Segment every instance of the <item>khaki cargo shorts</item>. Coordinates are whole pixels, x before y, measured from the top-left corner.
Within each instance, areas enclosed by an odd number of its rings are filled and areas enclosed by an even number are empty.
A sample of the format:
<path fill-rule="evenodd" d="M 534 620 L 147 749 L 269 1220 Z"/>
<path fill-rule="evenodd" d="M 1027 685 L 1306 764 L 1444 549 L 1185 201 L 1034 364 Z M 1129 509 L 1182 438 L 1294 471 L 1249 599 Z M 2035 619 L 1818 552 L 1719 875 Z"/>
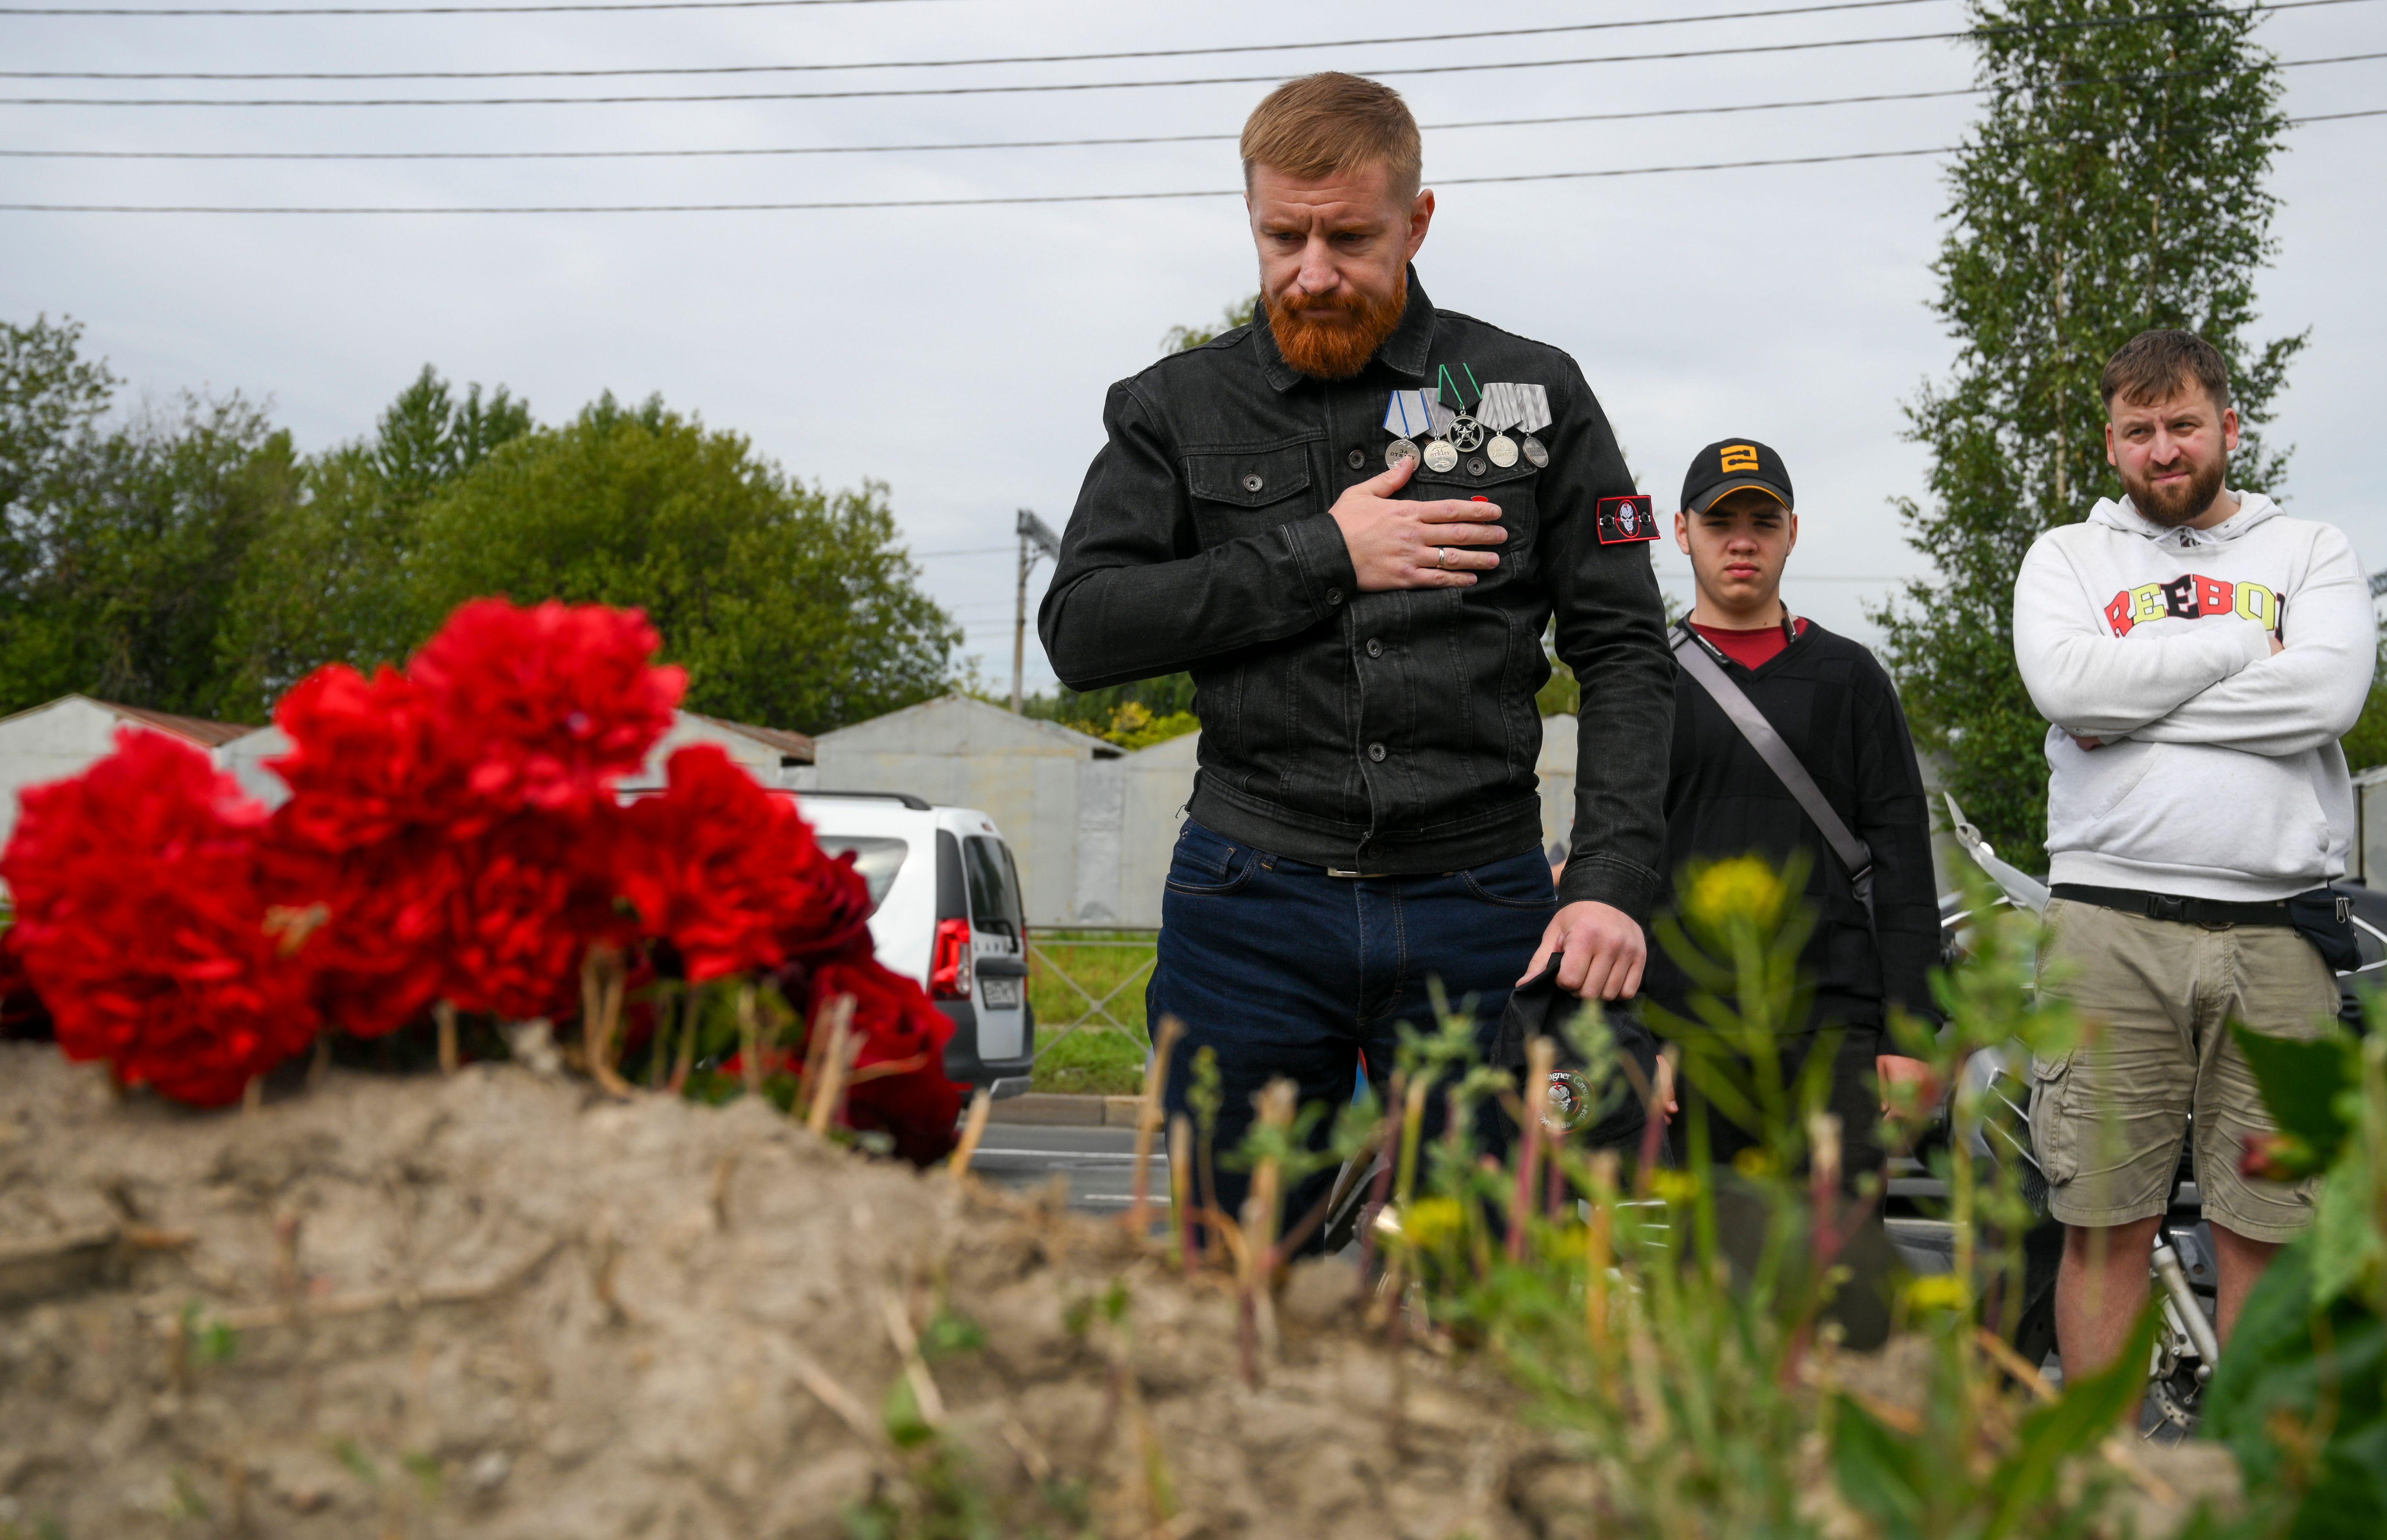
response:
<path fill-rule="evenodd" d="M 2280 1183 L 2248 1179 L 2239 1171 L 2245 1136 L 2275 1130 L 2248 1063 L 2225 1026 L 2232 1018 L 2265 1035 L 2305 1041 L 2323 1036 L 2339 1005 L 2335 979 L 2312 945 L 2289 927 L 2206 927 L 2058 899 L 2049 903 L 2040 964 L 2041 988 L 2076 1006 L 2084 1024 L 2080 1044 L 2063 1059 L 2034 1059 L 2029 1110 L 2034 1152 L 2051 1187 L 2051 1212 L 2067 1225 L 2107 1227 L 2163 1214 L 2193 1111 L 2193 1168 L 2205 1218 L 2250 1240 L 2288 1242 L 2310 1225 L 2318 1182 Z"/>

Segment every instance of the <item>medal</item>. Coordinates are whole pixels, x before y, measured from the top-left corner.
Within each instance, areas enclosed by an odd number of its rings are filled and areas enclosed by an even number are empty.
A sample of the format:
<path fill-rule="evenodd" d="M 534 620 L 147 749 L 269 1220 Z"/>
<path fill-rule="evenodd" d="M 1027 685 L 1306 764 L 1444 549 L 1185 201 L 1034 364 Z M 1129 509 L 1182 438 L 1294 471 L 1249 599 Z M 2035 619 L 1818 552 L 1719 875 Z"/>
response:
<path fill-rule="evenodd" d="M 1384 454 L 1386 470 L 1395 469 L 1405 461 L 1418 459 L 1420 451 L 1413 435 L 1431 427 L 1435 420 L 1433 392 L 1424 389 L 1394 390 L 1390 395 L 1383 426 L 1394 436 Z"/>
<path fill-rule="evenodd" d="M 1493 464 L 1503 469 L 1512 467 L 1519 459 L 1518 444 L 1509 437 L 1505 430 L 1517 424 L 1523 415 L 1519 385 L 1512 383 L 1496 382 L 1485 386 L 1477 409 L 1478 420 L 1495 432 L 1485 446 L 1484 452 Z"/>
<path fill-rule="evenodd" d="M 1518 384 L 1513 387 L 1517 394 L 1520 415 L 1517 424 L 1522 431 L 1522 449 L 1525 460 L 1536 469 L 1546 467 L 1548 461 L 1547 450 L 1534 435 L 1552 423 L 1546 387 L 1538 384 Z"/>
<path fill-rule="evenodd" d="M 1423 452 L 1424 464 L 1435 473 L 1447 473 L 1457 465 L 1459 455 L 1448 439 L 1435 438 L 1428 444 Z"/>
<path fill-rule="evenodd" d="M 1473 453 L 1483 448 L 1486 435 L 1483 423 L 1470 412 L 1467 394 L 1445 366 L 1438 366 L 1436 395 L 1456 403 L 1459 410 L 1453 413 L 1447 431 L 1447 436 L 1454 449 L 1453 463 L 1457 453 Z M 1481 410 L 1484 391 L 1476 383 L 1470 368 L 1463 361 L 1460 367 L 1469 386 L 1473 387 L 1474 408 Z"/>

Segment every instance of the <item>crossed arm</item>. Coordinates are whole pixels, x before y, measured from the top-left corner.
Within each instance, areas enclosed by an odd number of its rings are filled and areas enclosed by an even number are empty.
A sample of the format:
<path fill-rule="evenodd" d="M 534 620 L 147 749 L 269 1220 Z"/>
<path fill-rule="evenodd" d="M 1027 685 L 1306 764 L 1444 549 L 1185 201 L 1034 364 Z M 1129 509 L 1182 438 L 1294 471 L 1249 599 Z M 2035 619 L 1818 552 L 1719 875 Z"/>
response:
<path fill-rule="evenodd" d="M 2378 635 L 2365 574 L 2343 534 L 2330 529 L 2318 541 L 2310 569 L 2286 598 L 2280 640 L 2252 620 L 2208 621 L 2156 634 L 2114 637 L 2093 620 L 2096 605 L 2061 552 L 2042 542 L 2027 556 L 2016 591 L 2014 643 L 2023 681 L 2042 715 L 2088 747 L 2120 738 L 2224 746 L 2279 758 L 2331 741 L 2352 727 L 2368 693 Z"/>

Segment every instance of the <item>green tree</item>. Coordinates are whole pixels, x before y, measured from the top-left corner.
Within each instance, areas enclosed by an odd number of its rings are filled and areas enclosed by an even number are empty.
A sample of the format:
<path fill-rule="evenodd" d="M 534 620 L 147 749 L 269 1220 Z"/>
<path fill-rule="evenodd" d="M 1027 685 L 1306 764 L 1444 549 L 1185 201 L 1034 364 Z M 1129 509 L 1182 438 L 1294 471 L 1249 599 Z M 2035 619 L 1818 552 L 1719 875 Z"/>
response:
<path fill-rule="evenodd" d="M 222 650 L 228 694 L 253 714 L 262 713 L 290 684 L 324 661 L 399 662 L 423 637 L 406 585 L 417 511 L 424 500 L 473 470 L 501 446 L 533 427 L 529 408 L 501 386 L 486 398 L 476 383 L 461 398 L 428 364 L 382 415 L 373 436 L 330 449 L 306 462 L 304 497 L 280 509 L 261 533 L 242 580 Z"/>
<path fill-rule="evenodd" d="M 1164 334 L 1161 349 L 1164 354 L 1180 353 L 1203 346 L 1227 332 L 1254 322 L 1259 311 L 1259 295 L 1256 292 L 1244 300 L 1226 307 L 1219 322 L 1213 324 L 1174 325 Z"/>
<path fill-rule="evenodd" d="M 688 668 L 691 709 L 770 725 L 820 732 L 916 702 L 947 689 L 958 628 L 916 586 L 917 571 L 900 549 L 883 486 L 831 494 L 803 486 L 755 454 L 745 439 L 668 411 L 658 398 L 626 410 L 608 395 L 562 428 L 537 429 L 507 442 L 419 508 L 406 582 L 415 631 L 425 636 L 454 606 L 481 594 L 640 605 L 663 635 L 666 657 Z"/>
<path fill-rule="evenodd" d="M 1989 105 L 1955 159 L 1935 308 L 1958 345 L 1952 376 L 1924 387 L 1908 408 L 1909 435 L 1930 448 L 1929 503 L 1900 502 L 1911 542 L 1939 571 L 1876 612 L 1921 746 L 1945 757 L 1951 788 L 1989 839 L 2025 865 L 2044 862 L 2044 726 L 2017 677 L 2011 645 L 2011 593 L 2022 555 L 2041 531 L 2084 518 L 2100 497 L 2119 494 L 2103 457 L 2098 378 L 2106 359 L 2138 331 L 2172 325 L 2199 332 L 2230 360 L 2237 408 L 2250 430 L 2232 468 L 2232 485 L 2278 491 L 2286 463 L 2258 435 L 2304 335 L 2252 343 L 2255 276 L 2275 250 L 2267 174 L 2285 130 L 2275 58 L 2251 40 L 2260 11 L 2213 7 L 2145 15 L 2134 0 L 1972 0 L 1978 81 Z"/>
<path fill-rule="evenodd" d="M 103 362 L 82 356 L 79 324 L 39 317 L 29 326 L 0 323 L 0 711 L 17 711 L 70 691 L 197 715 L 239 715 L 244 705 L 217 667 L 220 642 L 234 609 L 235 587 L 261 532 L 298 499 L 299 472 L 288 437 L 273 429 L 262 410 L 236 395 L 217 400 L 192 396 L 109 427 L 106 422 L 118 383 Z"/>

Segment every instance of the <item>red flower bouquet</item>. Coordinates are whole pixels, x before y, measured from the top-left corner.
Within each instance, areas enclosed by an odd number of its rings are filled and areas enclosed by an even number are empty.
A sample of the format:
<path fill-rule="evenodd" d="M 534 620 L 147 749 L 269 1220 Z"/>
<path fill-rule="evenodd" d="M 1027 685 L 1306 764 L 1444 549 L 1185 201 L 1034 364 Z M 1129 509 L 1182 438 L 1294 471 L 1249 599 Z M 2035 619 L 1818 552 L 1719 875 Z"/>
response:
<path fill-rule="evenodd" d="M 930 1160 L 951 1146 L 959 1097 L 941 1068 L 951 1025 L 917 987 L 872 960 L 867 888 L 849 858 L 830 858 L 792 803 L 765 790 L 716 747 L 688 747 L 672 756 L 667 791 L 625 809 L 615 789 L 670 727 L 685 675 L 651 662 L 660 638 L 638 612 L 486 600 L 463 606 L 402 672 L 327 666 L 293 687 L 275 714 L 292 747 L 271 764 L 292 793 L 271 818 L 195 750 L 156 734 L 127 730 L 116 753 L 82 776 L 23 793 L 23 814 L 0 865 L 19 909 L 8 951 L 55 1017 L 58 1042 L 74 1058 L 106 1058 L 120 1080 L 205 1105 L 234 1101 L 256 1077 L 309 1045 L 324 1023 L 367 1037 L 415 1022 L 436 1002 L 512 1020 L 582 1014 L 590 1071 L 619 1093 L 611 1048 L 629 994 L 677 963 L 688 987 L 773 973 L 809 1022 L 835 997 L 852 996 L 852 1069 L 840 1106 L 853 1128 L 886 1131 L 911 1159 Z M 680 1054 L 692 1052 L 700 1015 L 690 996 Z M 751 1042 L 756 996 L 746 985 L 739 1009 Z"/>
<path fill-rule="evenodd" d="M 304 925 L 274 925 L 259 878 L 259 850 L 267 814 L 197 750 L 152 731 L 121 729 L 117 751 L 81 778 L 25 790 L 19 822 L 0 866 L 19 907 L 12 944 L 54 1016 L 59 1047 L 72 1059 L 107 1059 L 122 1084 L 149 1084 L 176 1100 L 212 1106 L 237 1100 L 250 1080 L 310 1044 L 318 1024 L 303 960 Z"/>

